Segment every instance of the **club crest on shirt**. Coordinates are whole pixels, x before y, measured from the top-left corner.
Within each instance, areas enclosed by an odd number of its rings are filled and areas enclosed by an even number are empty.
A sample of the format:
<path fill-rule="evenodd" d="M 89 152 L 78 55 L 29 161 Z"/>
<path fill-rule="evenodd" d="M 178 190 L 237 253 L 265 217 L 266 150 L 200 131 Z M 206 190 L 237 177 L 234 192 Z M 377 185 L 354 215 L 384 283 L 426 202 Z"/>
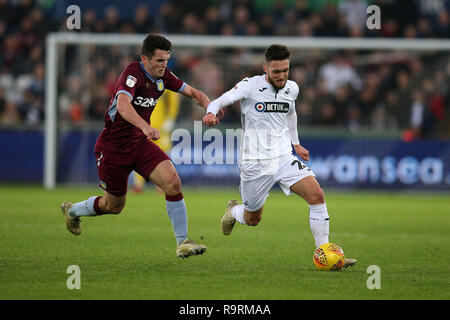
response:
<path fill-rule="evenodd" d="M 129 74 L 126 81 L 126 85 L 129 87 L 133 87 L 136 84 L 137 80 L 136 78 L 130 75 Z"/>
<path fill-rule="evenodd" d="M 156 82 L 156 87 L 159 92 L 162 92 L 164 89 L 164 83 L 162 79 L 158 79 Z"/>

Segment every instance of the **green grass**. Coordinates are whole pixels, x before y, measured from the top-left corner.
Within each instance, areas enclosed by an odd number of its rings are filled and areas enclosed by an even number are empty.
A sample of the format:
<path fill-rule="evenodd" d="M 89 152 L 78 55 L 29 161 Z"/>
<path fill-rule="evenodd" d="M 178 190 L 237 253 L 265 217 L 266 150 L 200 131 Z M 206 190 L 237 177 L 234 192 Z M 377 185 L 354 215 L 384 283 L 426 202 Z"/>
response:
<path fill-rule="evenodd" d="M 309 229 L 307 204 L 296 196 L 287 197 L 279 191 L 273 190 L 266 203 L 263 219 L 258 227 L 237 225 L 232 235 L 228 237 L 221 235 L 219 222 L 228 199 L 238 197 L 237 190 L 206 190 L 184 189 L 188 212 L 190 237 L 208 246 L 207 254 L 182 260 L 176 258 L 174 237 L 165 209 L 164 197 L 150 189 L 139 195 L 129 193 L 124 211 L 120 215 L 83 218 L 83 234 L 77 238 L 67 231 L 59 207 L 63 200 L 80 201 L 101 192 L 96 188 L 59 188 L 54 191 L 46 191 L 39 187 L 0 186 L 0 299 L 200 299 L 239 300 L 280 299 L 287 300 L 310 299 L 450 299 L 450 199 L 448 195 L 355 192 L 339 193 L 326 192 L 328 209 L 330 213 L 330 240 L 342 246 L 346 254 L 359 260 L 357 266 L 338 272 L 317 272 L 312 263 L 313 239 Z M 81 271 L 81 290 L 69 290 L 66 286 L 68 275 L 65 270 L 71 265 L 78 265 Z M 381 289 L 368 290 L 366 284 L 369 275 L 366 270 L 372 264 L 381 268 Z"/>

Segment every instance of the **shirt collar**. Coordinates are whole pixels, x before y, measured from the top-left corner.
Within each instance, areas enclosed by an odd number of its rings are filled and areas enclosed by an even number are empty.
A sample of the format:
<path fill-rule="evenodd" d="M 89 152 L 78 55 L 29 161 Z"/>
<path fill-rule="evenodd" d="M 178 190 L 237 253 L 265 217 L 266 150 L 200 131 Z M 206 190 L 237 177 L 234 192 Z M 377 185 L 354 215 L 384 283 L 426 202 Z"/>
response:
<path fill-rule="evenodd" d="M 157 80 L 155 79 L 148 73 L 143 64 L 141 60 L 140 62 L 140 66 L 141 68 L 144 72 L 147 77 L 154 83 Z"/>

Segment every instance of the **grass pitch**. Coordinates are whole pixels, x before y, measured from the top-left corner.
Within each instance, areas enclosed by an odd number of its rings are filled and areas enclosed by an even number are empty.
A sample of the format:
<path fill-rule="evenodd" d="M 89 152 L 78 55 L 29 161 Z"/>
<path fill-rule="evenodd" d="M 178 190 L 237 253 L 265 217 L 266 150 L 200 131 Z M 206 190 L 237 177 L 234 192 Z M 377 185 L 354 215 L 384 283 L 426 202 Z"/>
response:
<path fill-rule="evenodd" d="M 141 299 L 164 300 L 186 299 L 193 300 L 244 300 L 363 299 L 450 299 L 450 195 L 354 192 L 334 193 L 325 190 L 330 217 L 330 240 L 342 246 L 346 255 L 358 259 L 357 266 L 338 272 L 317 272 L 312 262 L 314 246 L 309 227 L 307 204 L 297 196 L 287 197 L 278 190 L 273 190 L 266 203 L 262 222 L 256 227 L 237 225 L 230 236 L 222 236 L 220 229 L 220 221 L 228 199 L 239 198 L 237 190 L 208 190 L 185 189 L 184 193 L 188 211 L 189 237 L 208 246 L 206 254 L 182 260 L 175 257 L 176 244 L 166 211 L 164 197 L 158 194 L 149 186 L 144 193 L 137 195 L 129 193 L 124 211 L 116 216 L 89 217 L 82 219 L 83 234 L 77 237 L 67 232 L 60 207 L 63 200 L 77 202 L 102 193 L 98 188 L 59 188 L 54 191 L 46 191 L 39 187 L 1 186 L 0 192 L 0 299 Z M 79 266 L 81 273 L 81 289 L 68 290 L 66 269 L 72 265 Z M 367 284 L 370 275 L 366 269 L 373 264 L 380 268 L 380 289 L 368 289 Z"/>

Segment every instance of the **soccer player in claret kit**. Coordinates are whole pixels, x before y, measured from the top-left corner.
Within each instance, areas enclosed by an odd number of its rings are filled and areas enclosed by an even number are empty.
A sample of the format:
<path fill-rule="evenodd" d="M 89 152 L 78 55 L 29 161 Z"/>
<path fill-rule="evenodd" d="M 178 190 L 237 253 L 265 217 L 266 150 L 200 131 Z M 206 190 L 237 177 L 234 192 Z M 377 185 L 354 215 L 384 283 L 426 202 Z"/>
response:
<path fill-rule="evenodd" d="M 202 254 L 206 251 L 206 246 L 198 244 L 187 238 L 187 212 L 181 188 L 181 181 L 169 157 L 151 140 L 157 140 L 160 136 L 159 131 L 151 126 L 149 122 L 150 116 L 156 105 L 158 99 L 166 89 L 180 93 L 192 99 L 198 104 L 206 108 L 210 101 L 203 92 L 190 86 L 175 76 L 167 67 L 171 52 L 171 42 L 162 36 L 154 35 L 148 35 L 142 43 L 141 61 L 130 63 L 121 74 L 116 83 L 115 90 L 105 115 L 105 127 L 98 138 L 95 147 L 95 154 L 100 186 L 104 191 L 104 196 L 93 196 L 84 201 L 76 203 L 65 201 L 62 205 L 62 210 L 66 220 L 66 227 L 72 233 L 78 236 L 81 232 L 80 217 L 85 216 L 95 216 L 107 214 L 119 214 L 125 206 L 126 195 L 128 184 L 128 176 L 133 170 L 161 188 L 165 192 L 166 207 L 177 242 L 176 256 L 183 258 L 193 255 Z"/>
<path fill-rule="evenodd" d="M 265 62 L 263 67 L 265 74 L 243 79 L 232 89 L 210 103 L 203 119 L 204 124 L 210 126 L 217 124 L 219 120 L 218 115 L 222 108 L 240 101 L 243 132 L 239 164 L 240 176 L 240 193 L 243 204 L 238 204 L 237 200 L 230 200 L 221 221 L 223 234 L 230 235 L 237 220 L 242 225 L 256 226 L 262 218 L 263 207 L 271 189 L 277 182 L 286 196 L 294 193 L 305 199 L 309 206 L 309 218 L 311 231 L 315 241 L 316 248 L 329 242 L 329 217 L 323 191 L 311 170 L 292 153 L 292 144 L 296 154 L 306 161 L 309 161 L 309 151 L 299 144 L 297 129 L 297 116 L 295 108 L 295 104 L 299 91 L 299 87 L 294 81 L 288 80 L 290 51 L 284 45 L 270 45 L 265 52 Z M 344 268 L 356 263 L 355 259 L 345 258 Z"/>

